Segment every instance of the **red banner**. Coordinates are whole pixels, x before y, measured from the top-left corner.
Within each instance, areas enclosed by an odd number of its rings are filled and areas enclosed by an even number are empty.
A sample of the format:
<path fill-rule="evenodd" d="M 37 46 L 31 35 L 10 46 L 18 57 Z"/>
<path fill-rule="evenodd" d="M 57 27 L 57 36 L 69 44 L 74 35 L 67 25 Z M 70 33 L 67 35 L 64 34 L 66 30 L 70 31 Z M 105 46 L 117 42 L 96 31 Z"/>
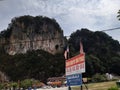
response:
<path fill-rule="evenodd" d="M 66 61 L 66 75 L 78 74 L 86 72 L 85 71 L 85 54 L 83 53 L 81 54 L 80 54 L 74 57 L 67 60 Z"/>

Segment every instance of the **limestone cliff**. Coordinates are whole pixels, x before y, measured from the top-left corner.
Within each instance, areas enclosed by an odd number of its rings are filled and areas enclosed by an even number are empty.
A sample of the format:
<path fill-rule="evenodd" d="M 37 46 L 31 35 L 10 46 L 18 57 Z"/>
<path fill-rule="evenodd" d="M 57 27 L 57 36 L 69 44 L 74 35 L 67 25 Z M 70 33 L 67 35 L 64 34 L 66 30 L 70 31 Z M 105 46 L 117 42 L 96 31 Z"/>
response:
<path fill-rule="evenodd" d="M 64 39 L 63 32 L 60 27 L 58 23 L 53 19 L 47 18 L 49 17 L 35 16 L 37 17 L 29 16 L 23 16 L 19 17 L 12 19 L 11 23 L 10 23 L 8 28 L 7 29 L 7 30 L 1 32 L 0 37 L 0 46 L 4 48 L 5 52 L 10 53 L 8 54 L 13 55 L 17 53 L 25 53 L 29 50 L 34 50 L 41 49 L 49 52 L 53 54 L 60 52 L 61 52 L 62 48 L 61 48 L 64 44 Z"/>

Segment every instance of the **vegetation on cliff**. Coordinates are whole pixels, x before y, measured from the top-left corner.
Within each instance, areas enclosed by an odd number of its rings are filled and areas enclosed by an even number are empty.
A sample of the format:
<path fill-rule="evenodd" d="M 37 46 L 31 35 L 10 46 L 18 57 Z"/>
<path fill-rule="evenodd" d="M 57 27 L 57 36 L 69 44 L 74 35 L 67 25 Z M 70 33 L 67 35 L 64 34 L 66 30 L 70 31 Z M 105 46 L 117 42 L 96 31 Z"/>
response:
<path fill-rule="evenodd" d="M 25 33 L 30 32 L 31 28 L 33 31 L 31 31 L 38 34 L 39 33 L 43 33 L 48 32 L 46 33 L 53 31 L 53 30 L 57 31 L 56 30 L 60 32 L 62 32 L 62 30 L 58 23 L 57 23 L 55 19 L 47 18 L 49 17 L 38 16 L 34 17 L 29 15 L 24 15 L 26 16 L 16 17 L 12 19 L 10 24 L 8 26 L 7 30 L 3 30 L 0 34 L 1 37 L 9 38 L 11 35 L 13 29 L 17 29 L 19 33 L 19 29 L 20 30 Z"/>
<path fill-rule="evenodd" d="M 120 75 L 120 68 L 119 70 L 120 66 L 120 45 L 118 41 L 117 40 L 113 40 L 110 36 L 103 32 L 98 31 L 94 32 L 91 31 L 87 29 L 80 29 L 82 30 L 77 30 L 77 31 L 71 34 L 69 41 L 69 43 L 71 47 L 70 47 L 72 51 L 71 54 L 71 56 L 75 56 L 74 55 L 79 53 L 80 44 L 80 40 L 82 41 L 84 48 L 84 50 L 86 54 L 86 75 L 88 76 L 92 75 L 96 73 L 115 73 Z"/>
<path fill-rule="evenodd" d="M 71 34 L 68 43 L 70 47 L 70 57 L 72 57 L 78 54 L 79 54 L 80 44 L 80 40 L 82 41 L 86 55 L 86 73 L 83 75 L 90 77 L 97 73 L 112 73 L 120 75 L 120 49 L 120 45 L 118 41 L 113 39 L 110 36 L 103 32 L 98 31 L 94 32 L 91 31 L 87 29 L 80 29 L 82 30 L 77 30 Z M 65 60 L 63 56 L 63 51 L 61 54 L 57 54 L 53 55 L 43 50 L 31 50 L 26 52 L 28 53 L 21 54 L 17 54 L 12 56 L 7 54 L 3 48 L 4 44 L 0 44 L 0 71 L 1 71 L 7 74 L 10 78 L 10 80 L 14 80 L 14 81 L 32 78 L 44 81 L 49 77 L 57 76 L 61 76 L 65 74 Z M 38 34 L 42 33 L 42 34 L 51 32 L 53 30 L 58 30 L 58 32 L 62 32 L 62 31 L 60 27 L 56 22 L 54 19 L 50 19 L 46 17 L 38 16 L 34 17 L 30 16 L 23 16 L 19 18 L 14 18 L 6 31 L 2 31 L 0 35 L 1 38 L 9 38 L 13 32 L 12 30 L 22 31 L 24 33 L 34 33 Z M 54 40 L 54 33 L 50 33 L 50 35 L 52 34 Z M 32 29 L 33 31 L 34 32 L 29 31 Z M 47 29 L 49 31 L 46 31 L 46 27 Z M 17 27 L 22 27 L 20 28 Z"/>
<path fill-rule="evenodd" d="M 38 51 L 29 51 L 25 54 L 17 54 L 13 56 L 8 55 L 6 54 L 7 55 L 3 54 L 5 55 L 0 55 L 0 71 L 2 71 L 6 73 L 10 78 L 10 80 L 14 80 L 14 81 L 27 79 L 34 78 L 32 79 L 37 79 L 41 81 L 44 81 L 45 82 L 47 78 L 51 77 L 56 76 L 64 75 L 64 64 L 65 64 L 63 55 L 61 54 L 59 54 L 53 55 L 47 52 L 40 50 L 36 50 Z"/>
<path fill-rule="evenodd" d="M 59 25 L 56 21 L 55 19 L 47 18 L 49 17 L 37 16 L 35 17 L 27 15 L 28 16 L 22 16 L 13 18 L 7 29 L 7 30 L 2 31 L 0 34 L 0 43 L 5 51 L 11 55 L 15 55 L 17 53 L 25 53 L 30 50 L 36 50 L 40 49 L 44 50 L 53 54 L 62 52 L 63 50 L 62 51 L 61 47 L 64 46 L 64 40 L 63 31 Z"/>

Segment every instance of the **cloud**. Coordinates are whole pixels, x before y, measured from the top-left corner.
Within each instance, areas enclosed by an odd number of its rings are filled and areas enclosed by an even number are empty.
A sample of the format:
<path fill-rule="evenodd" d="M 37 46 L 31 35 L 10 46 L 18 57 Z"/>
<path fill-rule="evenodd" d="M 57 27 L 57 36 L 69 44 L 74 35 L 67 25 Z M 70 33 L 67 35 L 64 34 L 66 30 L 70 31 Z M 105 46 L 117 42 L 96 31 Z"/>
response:
<path fill-rule="evenodd" d="M 0 2 L 0 30 L 6 29 L 9 22 L 10 24 L 10 20 L 14 17 L 24 15 L 34 15 L 32 16 L 40 15 L 49 16 L 47 17 L 55 18 L 60 25 L 64 31 L 65 36 L 66 35 L 70 35 L 73 31 L 75 31 L 76 29 L 87 28 L 94 31 L 99 30 L 107 29 L 117 27 L 119 27 L 120 23 L 116 18 L 118 10 L 120 9 L 119 6 L 120 0 L 53 0 L 55 1 L 47 0 L 26 0 L 28 1 L 22 0 L 4 0 Z M 110 33 L 108 34 L 110 35 L 116 38 L 116 37 L 119 39 L 117 35 Z"/>
<path fill-rule="evenodd" d="M 116 0 L 115 1 L 105 0 L 99 0 L 97 3 L 97 0 L 92 0 L 88 2 L 85 2 L 81 1 L 82 5 L 78 5 L 74 6 L 76 5 L 70 7 L 69 12 L 66 16 L 64 16 L 63 25 L 66 31 L 64 32 L 69 34 L 70 34 L 70 33 L 79 28 L 87 28 L 95 31 L 96 30 L 101 30 L 117 27 L 119 27 L 120 24 L 116 17 L 117 16 L 117 12 L 119 9 L 119 5 L 120 1 Z M 118 32 L 116 36 L 114 33 L 113 37 L 116 37 L 118 34 Z M 68 33 L 68 30 L 72 31 Z M 112 33 L 108 33 L 111 35 L 112 37 Z M 113 31 L 112 31 L 110 32 L 115 32 Z M 119 39 L 118 36 L 117 39 Z"/>

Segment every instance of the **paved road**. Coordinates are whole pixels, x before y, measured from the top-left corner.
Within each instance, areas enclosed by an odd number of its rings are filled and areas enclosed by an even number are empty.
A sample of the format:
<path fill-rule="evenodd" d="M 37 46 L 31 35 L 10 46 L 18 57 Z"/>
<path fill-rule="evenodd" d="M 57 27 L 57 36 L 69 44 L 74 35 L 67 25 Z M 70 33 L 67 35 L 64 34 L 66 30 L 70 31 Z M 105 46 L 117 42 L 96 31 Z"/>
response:
<path fill-rule="evenodd" d="M 45 89 L 36 89 L 39 90 L 68 90 L 68 87 L 60 87 L 62 88 L 57 88 Z"/>

